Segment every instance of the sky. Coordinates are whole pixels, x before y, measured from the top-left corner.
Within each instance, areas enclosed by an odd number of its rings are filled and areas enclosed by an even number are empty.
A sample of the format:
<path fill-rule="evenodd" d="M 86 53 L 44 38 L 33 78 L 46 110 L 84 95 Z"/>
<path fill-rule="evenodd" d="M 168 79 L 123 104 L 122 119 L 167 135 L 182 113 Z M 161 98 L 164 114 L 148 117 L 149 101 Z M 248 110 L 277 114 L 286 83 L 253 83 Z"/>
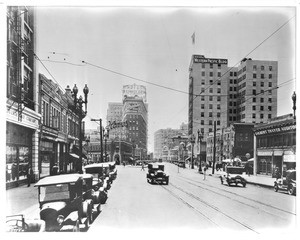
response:
<path fill-rule="evenodd" d="M 37 42 L 36 54 L 46 67 L 39 64 L 38 71 L 57 82 L 64 90 L 68 84 L 72 89 L 75 83 L 79 89 L 79 94 L 83 95 L 82 89 L 86 83 L 90 90 L 88 98 L 87 116 L 84 120 L 88 129 L 96 128 L 97 124 L 89 120 L 93 118 L 102 118 L 106 125 L 108 102 L 122 102 L 122 86 L 129 84 L 140 84 L 146 86 L 149 109 L 148 116 L 148 150 L 152 153 L 154 144 L 154 132 L 159 129 L 172 128 L 178 128 L 182 122 L 187 123 L 188 119 L 188 98 L 189 66 L 192 54 L 201 54 L 208 58 L 223 58 L 228 59 L 228 66 L 232 67 L 237 65 L 245 56 L 257 60 L 271 60 L 278 61 L 278 85 L 288 82 L 278 89 L 278 115 L 292 113 L 292 104 L 291 97 L 295 87 L 295 36 L 296 32 L 295 7 L 199 7 L 113 7 L 87 6 L 81 5 L 64 7 L 36 6 L 37 20 L 36 38 Z M 191 36 L 195 32 L 195 44 L 192 44 Z"/>

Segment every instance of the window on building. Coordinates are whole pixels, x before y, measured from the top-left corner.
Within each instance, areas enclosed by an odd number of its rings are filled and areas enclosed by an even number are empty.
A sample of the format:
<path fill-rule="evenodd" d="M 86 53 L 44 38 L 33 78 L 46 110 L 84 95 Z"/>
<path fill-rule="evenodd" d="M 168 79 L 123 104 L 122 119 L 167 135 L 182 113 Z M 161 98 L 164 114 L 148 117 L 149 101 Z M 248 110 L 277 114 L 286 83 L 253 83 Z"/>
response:
<path fill-rule="evenodd" d="M 272 117 L 272 115 L 270 114 L 268 114 L 268 119 L 271 119 Z"/>
<path fill-rule="evenodd" d="M 209 101 L 213 101 L 213 96 L 209 96 Z"/>
<path fill-rule="evenodd" d="M 204 112 L 201 112 L 201 117 L 204 117 Z"/>
<path fill-rule="evenodd" d="M 261 98 L 260 101 L 262 104 L 264 102 L 264 98 Z"/>
<path fill-rule="evenodd" d="M 217 82 L 219 86 L 221 85 L 221 81 L 219 79 Z"/>
<path fill-rule="evenodd" d="M 201 93 L 204 93 L 205 92 L 205 88 L 201 88 Z"/>
<path fill-rule="evenodd" d="M 205 64 L 203 62 L 202 64 L 202 68 L 205 68 Z"/>
<path fill-rule="evenodd" d="M 272 111 L 272 106 L 268 106 L 268 110 L 271 111 Z"/>
<path fill-rule="evenodd" d="M 221 72 L 218 72 L 217 75 L 219 77 L 221 77 Z"/>
<path fill-rule="evenodd" d="M 264 79 L 264 74 L 261 74 L 261 79 Z"/>
<path fill-rule="evenodd" d="M 272 82 L 269 82 L 268 85 L 270 87 L 272 87 Z"/>
<path fill-rule="evenodd" d="M 257 70 L 257 66 L 255 65 L 253 65 L 253 70 Z"/>
<path fill-rule="evenodd" d="M 209 125 L 212 125 L 212 120 L 209 120 Z"/>
<path fill-rule="evenodd" d="M 256 110 L 256 106 L 252 106 L 252 110 L 255 111 Z"/>
<path fill-rule="evenodd" d="M 264 111 L 264 106 L 260 106 L 260 111 Z"/>
<path fill-rule="evenodd" d="M 269 66 L 269 71 L 272 71 L 272 66 Z"/>
<path fill-rule="evenodd" d="M 213 72 L 210 72 L 209 75 L 211 77 L 213 77 Z"/>
<path fill-rule="evenodd" d="M 255 79 L 257 78 L 257 74 L 255 72 L 253 75 L 254 80 Z"/>
<path fill-rule="evenodd" d="M 220 104 L 217 104 L 217 109 L 220 109 Z"/>
<path fill-rule="evenodd" d="M 230 76 L 233 76 L 233 72 L 230 71 Z"/>
<path fill-rule="evenodd" d="M 256 98 L 254 96 L 253 101 L 254 102 L 256 102 Z"/>
<path fill-rule="evenodd" d="M 264 114 L 260 114 L 260 118 L 263 119 L 264 118 Z"/>
<path fill-rule="evenodd" d="M 253 86 L 256 87 L 256 82 L 253 82 Z"/>
<path fill-rule="evenodd" d="M 271 103 L 272 103 L 272 98 L 268 98 L 268 102 Z"/>
<path fill-rule="evenodd" d="M 204 120 L 201 120 L 201 125 L 204 125 Z"/>
<path fill-rule="evenodd" d="M 263 71 L 265 69 L 263 65 L 262 64 L 261 69 Z"/>
<path fill-rule="evenodd" d="M 232 121 L 232 117 L 230 115 L 229 117 L 229 121 Z"/>
<path fill-rule="evenodd" d="M 212 117 L 213 116 L 212 112 L 209 112 L 209 117 Z"/>
<path fill-rule="evenodd" d="M 264 87 L 264 82 L 261 82 L 260 86 L 261 84 L 261 87 Z"/>
<path fill-rule="evenodd" d="M 201 104 L 201 109 L 205 109 L 205 105 L 203 104 Z"/>
<path fill-rule="evenodd" d="M 213 88 L 209 88 L 209 93 L 213 93 Z"/>
<path fill-rule="evenodd" d="M 253 120 L 254 119 L 256 118 L 256 114 L 254 112 L 252 115 Z"/>
<path fill-rule="evenodd" d="M 269 74 L 269 79 L 272 79 L 272 74 Z"/>
<path fill-rule="evenodd" d="M 217 101 L 221 101 L 221 97 L 219 96 L 217 96 Z"/>
<path fill-rule="evenodd" d="M 213 104 L 209 104 L 209 109 L 213 109 Z"/>
<path fill-rule="evenodd" d="M 205 85 L 205 80 L 203 80 L 205 79 L 201 80 L 201 84 L 204 85 Z"/>
<path fill-rule="evenodd" d="M 217 120 L 217 125 L 220 125 L 220 120 Z"/>
<path fill-rule="evenodd" d="M 210 64 L 210 69 L 213 69 L 213 64 Z"/>
<path fill-rule="evenodd" d="M 217 93 L 221 93 L 221 88 L 218 88 L 217 91 Z"/>
<path fill-rule="evenodd" d="M 201 74 L 203 75 L 201 76 L 205 76 L 205 72 L 203 70 Z"/>
<path fill-rule="evenodd" d="M 219 117 L 220 119 L 220 115 L 221 115 L 219 111 L 217 114 L 218 119 Z"/>
<path fill-rule="evenodd" d="M 218 69 L 221 69 L 221 64 L 216 65 L 218 66 Z"/>
<path fill-rule="evenodd" d="M 252 92 L 253 95 L 256 95 L 256 89 L 253 89 Z"/>
<path fill-rule="evenodd" d="M 205 96 L 201 96 L 201 101 L 205 101 Z"/>

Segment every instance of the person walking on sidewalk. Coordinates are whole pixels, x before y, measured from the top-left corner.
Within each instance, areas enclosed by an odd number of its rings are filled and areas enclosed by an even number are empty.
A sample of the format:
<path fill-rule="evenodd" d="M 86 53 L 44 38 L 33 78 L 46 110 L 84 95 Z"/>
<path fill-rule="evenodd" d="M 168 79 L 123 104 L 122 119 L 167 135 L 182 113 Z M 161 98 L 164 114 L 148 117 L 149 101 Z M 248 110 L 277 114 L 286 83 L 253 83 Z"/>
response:
<path fill-rule="evenodd" d="M 27 187 L 30 187 L 31 182 L 33 174 L 33 171 L 31 166 L 29 163 L 27 171 Z"/>
<path fill-rule="evenodd" d="M 205 165 L 203 169 L 203 180 L 206 180 L 206 175 L 207 165 Z"/>
<path fill-rule="evenodd" d="M 142 166 L 141 171 L 145 171 L 144 167 L 144 163 L 142 161 Z"/>

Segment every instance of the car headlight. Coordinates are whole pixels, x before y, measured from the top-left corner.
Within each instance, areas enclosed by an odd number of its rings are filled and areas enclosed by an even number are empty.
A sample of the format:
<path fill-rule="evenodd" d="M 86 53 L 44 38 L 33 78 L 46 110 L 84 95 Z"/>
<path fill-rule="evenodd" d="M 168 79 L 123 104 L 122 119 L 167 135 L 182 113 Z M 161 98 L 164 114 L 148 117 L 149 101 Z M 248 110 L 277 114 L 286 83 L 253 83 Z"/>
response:
<path fill-rule="evenodd" d="M 64 221 L 64 216 L 63 215 L 59 215 L 57 218 L 57 221 L 60 226 Z"/>

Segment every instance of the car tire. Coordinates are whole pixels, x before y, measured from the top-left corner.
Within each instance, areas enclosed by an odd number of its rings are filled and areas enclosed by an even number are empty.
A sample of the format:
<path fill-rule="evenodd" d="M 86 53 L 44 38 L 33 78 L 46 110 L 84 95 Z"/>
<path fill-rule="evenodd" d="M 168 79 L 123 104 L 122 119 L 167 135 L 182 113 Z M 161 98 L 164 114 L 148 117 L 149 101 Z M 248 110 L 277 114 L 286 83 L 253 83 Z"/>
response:
<path fill-rule="evenodd" d="M 288 194 L 290 195 L 294 195 L 295 194 L 295 190 L 293 186 L 290 186 L 288 189 Z"/>
<path fill-rule="evenodd" d="M 277 184 L 275 182 L 274 187 L 274 191 L 277 192 L 278 192 L 279 189 Z"/>
<path fill-rule="evenodd" d="M 243 186 L 244 187 L 246 187 L 246 183 L 244 181 Z"/>

